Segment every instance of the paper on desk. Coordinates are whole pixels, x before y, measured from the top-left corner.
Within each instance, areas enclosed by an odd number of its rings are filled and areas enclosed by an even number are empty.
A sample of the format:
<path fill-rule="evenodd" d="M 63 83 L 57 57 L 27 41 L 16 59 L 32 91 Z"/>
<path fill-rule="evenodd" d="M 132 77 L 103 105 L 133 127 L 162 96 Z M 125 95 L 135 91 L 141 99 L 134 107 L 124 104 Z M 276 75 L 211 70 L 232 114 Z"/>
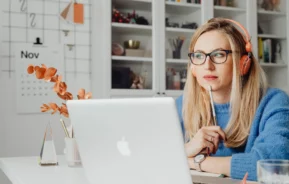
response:
<path fill-rule="evenodd" d="M 199 172 L 195 170 L 191 170 L 190 173 L 191 171 L 191 175 L 206 176 L 216 177 L 220 177 L 222 175 L 220 174 L 211 173 L 205 172 Z"/>

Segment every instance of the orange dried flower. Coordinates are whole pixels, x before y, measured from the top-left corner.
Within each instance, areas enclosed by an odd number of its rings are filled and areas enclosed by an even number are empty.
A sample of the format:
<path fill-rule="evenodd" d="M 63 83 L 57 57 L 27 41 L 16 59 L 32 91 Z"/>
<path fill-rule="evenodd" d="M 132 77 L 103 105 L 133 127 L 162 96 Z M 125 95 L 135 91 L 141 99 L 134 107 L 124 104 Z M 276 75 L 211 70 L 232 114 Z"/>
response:
<path fill-rule="evenodd" d="M 69 92 L 65 92 L 64 95 L 62 95 L 59 93 L 56 94 L 62 99 L 65 100 L 72 100 L 73 99 L 73 95 Z"/>
<path fill-rule="evenodd" d="M 53 78 L 56 73 L 57 71 L 58 70 L 52 67 L 51 67 L 47 69 L 44 75 L 44 80 L 48 82 L 49 80 L 50 82 L 52 78 L 52 76 Z"/>
<path fill-rule="evenodd" d="M 54 78 L 52 79 L 57 81 L 55 81 L 54 90 L 55 92 L 61 94 L 59 95 L 64 95 L 66 91 L 67 87 L 66 83 L 61 81 L 62 77 L 60 76 L 56 77 L 58 78 Z"/>
<path fill-rule="evenodd" d="M 69 116 L 66 104 L 63 103 L 62 106 L 61 106 L 59 111 L 61 115 L 66 116 L 64 117 L 68 117 Z"/>
<path fill-rule="evenodd" d="M 59 82 L 58 85 L 58 91 L 57 91 L 59 94 L 64 95 L 66 92 L 67 86 L 65 82 Z"/>
<path fill-rule="evenodd" d="M 66 91 L 67 87 L 66 83 L 62 81 L 62 76 L 60 75 L 56 75 L 57 71 L 57 69 L 52 67 L 47 68 L 45 64 L 41 64 L 41 66 L 35 66 L 30 64 L 27 68 L 27 70 L 28 74 L 32 74 L 35 73 L 37 79 L 42 79 L 46 81 L 47 82 L 55 82 L 54 87 L 53 89 L 61 99 L 65 100 L 71 100 L 73 99 L 73 95 L 69 92 Z M 48 104 L 44 104 L 40 107 L 42 112 L 52 111 L 52 114 L 55 114 L 57 112 L 66 117 L 69 117 L 69 115 L 66 104 L 64 102 L 60 107 L 55 103 L 50 103 Z M 91 92 L 86 93 L 84 89 L 80 89 L 77 96 L 79 100 L 82 99 L 89 99 L 93 96 Z"/>
<path fill-rule="evenodd" d="M 78 92 L 78 95 L 77 96 L 79 100 L 82 99 L 90 99 L 92 97 L 92 93 L 91 92 L 85 93 L 85 91 L 82 87 Z"/>
<path fill-rule="evenodd" d="M 34 66 L 33 65 L 29 65 L 27 69 L 28 74 L 33 74 L 34 72 Z"/>
<path fill-rule="evenodd" d="M 59 111 L 59 107 L 54 103 L 49 103 L 50 106 L 53 111 L 52 114 L 57 113 L 55 112 Z"/>
<path fill-rule="evenodd" d="M 34 69 L 34 71 L 37 71 L 40 67 L 39 66 L 35 66 Z"/>
<path fill-rule="evenodd" d="M 36 71 L 36 75 L 37 79 L 43 79 L 44 77 L 44 76 L 46 69 L 44 68 L 38 68 Z"/>
<path fill-rule="evenodd" d="M 61 76 L 57 75 L 55 76 L 53 76 L 50 81 L 50 82 L 54 82 L 61 81 Z"/>
<path fill-rule="evenodd" d="M 50 110 L 51 109 L 49 105 L 45 104 L 44 103 L 41 107 L 41 112 L 46 112 Z"/>

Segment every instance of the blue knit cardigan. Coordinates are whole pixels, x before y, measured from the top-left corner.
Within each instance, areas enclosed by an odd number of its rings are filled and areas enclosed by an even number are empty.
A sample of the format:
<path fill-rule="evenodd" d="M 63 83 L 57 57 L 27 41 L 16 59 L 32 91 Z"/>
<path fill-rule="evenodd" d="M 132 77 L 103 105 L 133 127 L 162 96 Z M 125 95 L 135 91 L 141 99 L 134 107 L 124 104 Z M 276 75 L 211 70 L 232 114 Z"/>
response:
<path fill-rule="evenodd" d="M 289 159 L 289 96 L 284 92 L 275 88 L 269 88 L 260 102 L 254 118 L 246 144 L 237 148 L 226 148 L 222 142 L 220 142 L 218 151 L 213 156 L 223 157 L 226 156 L 232 156 L 230 173 L 232 179 L 242 179 L 246 172 L 249 172 L 248 179 L 257 181 L 257 161 L 261 159 Z M 215 108 L 218 125 L 224 130 L 229 120 L 230 114 L 229 103 L 225 104 L 214 104 Z M 182 114 L 183 96 L 180 96 L 176 101 L 177 108 L 182 128 L 184 134 L 184 126 Z"/>

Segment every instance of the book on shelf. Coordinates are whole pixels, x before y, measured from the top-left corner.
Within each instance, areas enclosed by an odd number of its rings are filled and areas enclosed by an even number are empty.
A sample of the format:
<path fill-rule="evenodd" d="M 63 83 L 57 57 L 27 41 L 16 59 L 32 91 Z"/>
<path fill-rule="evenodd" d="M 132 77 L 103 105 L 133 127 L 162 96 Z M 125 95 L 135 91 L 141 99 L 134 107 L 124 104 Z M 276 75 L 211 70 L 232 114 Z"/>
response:
<path fill-rule="evenodd" d="M 263 62 L 266 63 L 271 63 L 272 61 L 272 40 L 270 39 L 267 39 L 263 40 Z"/>
<path fill-rule="evenodd" d="M 258 55 L 259 59 L 262 59 L 264 63 L 276 63 L 280 61 L 281 59 L 281 46 L 278 40 L 269 38 L 264 39 L 260 38 L 258 38 Z"/>

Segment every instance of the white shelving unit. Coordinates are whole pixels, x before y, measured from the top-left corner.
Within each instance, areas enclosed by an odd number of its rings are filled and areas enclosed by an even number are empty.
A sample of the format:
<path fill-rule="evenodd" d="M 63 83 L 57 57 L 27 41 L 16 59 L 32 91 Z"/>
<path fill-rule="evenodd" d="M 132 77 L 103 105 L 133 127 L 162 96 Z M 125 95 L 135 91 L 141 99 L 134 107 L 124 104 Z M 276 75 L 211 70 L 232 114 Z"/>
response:
<path fill-rule="evenodd" d="M 176 33 L 190 33 L 192 34 L 197 30 L 193 29 L 189 29 L 181 28 L 177 28 L 167 27 L 166 30 L 167 32 Z"/>
<path fill-rule="evenodd" d="M 280 0 L 280 11 L 274 11 L 266 10 L 256 7 L 257 13 L 256 21 L 258 24 L 260 30 L 256 29 L 257 38 L 255 38 L 257 47 L 258 55 L 260 63 L 264 70 L 267 76 L 269 83 L 271 86 L 280 88 L 288 92 L 289 91 L 288 80 L 289 75 L 288 74 L 289 71 L 287 62 L 289 57 L 287 50 L 288 48 L 288 37 L 289 33 L 288 26 L 288 15 L 287 13 L 289 9 L 289 2 L 285 0 Z M 269 63 L 264 61 L 264 50 L 266 43 L 264 43 L 264 40 L 271 40 L 272 56 Z M 281 47 L 281 51 L 280 56 L 276 50 L 277 46 L 277 42 Z M 258 43 L 258 39 L 262 39 L 262 43 Z M 277 54 L 281 57 L 276 58 Z"/>
<path fill-rule="evenodd" d="M 281 12 L 271 11 L 263 10 L 259 10 L 257 11 L 259 15 L 266 15 L 281 16 L 286 16 L 286 12 Z"/>
<path fill-rule="evenodd" d="M 244 8 L 228 7 L 227 7 L 215 5 L 214 8 L 215 11 L 225 11 L 223 12 L 231 11 L 235 13 L 238 12 L 245 13 L 246 11 L 246 9 Z"/>
<path fill-rule="evenodd" d="M 234 0 L 234 7 L 230 7 L 215 5 L 213 0 L 202 1 L 202 4 L 198 4 L 181 2 L 174 2 L 163 0 L 98 0 L 99 7 L 93 12 L 99 17 L 98 26 L 93 33 L 94 37 L 93 43 L 95 52 L 93 52 L 94 59 L 99 60 L 99 64 L 94 67 L 103 69 L 96 77 L 103 79 L 99 84 L 96 84 L 98 88 L 102 89 L 96 98 L 120 98 L 149 97 L 153 96 L 157 97 L 168 96 L 176 97 L 180 96 L 184 91 L 168 84 L 166 73 L 169 69 L 173 68 L 175 72 L 183 72 L 186 68 L 189 62 L 188 53 L 190 40 L 196 29 L 195 28 L 184 28 L 184 24 L 195 23 L 198 27 L 211 18 L 216 17 L 223 17 L 233 19 L 241 23 L 246 27 L 250 34 L 253 47 L 254 54 L 257 58 L 259 54 L 258 38 L 278 40 L 281 44 L 281 52 L 282 60 L 275 63 L 264 63 L 262 59 L 259 59 L 261 65 L 264 69 L 271 85 L 289 91 L 288 78 L 289 69 L 287 62 L 289 58 L 288 45 L 289 45 L 288 38 L 289 33 L 288 24 L 289 15 L 287 13 L 289 9 L 289 3 L 285 0 L 281 0 L 280 12 L 257 9 L 257 0 Z M 135 74 L 142 75 L 146 72 L 146 89 L 130 89 L 112 88 L 112 67 L 121 67 L 130 68 Z M 112 50 L 111 43 L 116 42 L 122 45 L 124 41 L 129 39 L 140 40 L 140 49 L 151 51 L 152 57 L 134 56 L 112 56 Z M 150 25 L 129 24 L 112 22 L 111 12 L 112 8 L 116 8 L 125 15 L 135 10 L 138 15 L 145 17 L 148 21 Z M 174 46 L 170 43 L 170 39 L 180 37 L 185 38 L 179 57 L 173 57 Z M 258 33 L 258 22 L 262 29 L 264 33 Z M 167 26 L 166 17 L 169 23 Z"/>
<path fill-rule="evenodd" d="M 275 63 L 277 64 L 273 63 L 262 63 L 262 60 L 260 64 L 262 65 L 260 66 L 267 67 L 287 67 L 287 64 L 281 64 Z"/>
<path fill-rule="evenodd" d="M 189 60 L 190 59 L 166 59 L 167 64 L 168 63 L 179 64 L 188 64 Z"/>
<path fill-rule="evenodd" d="M 166 1 L 165 4 L 169 7 L 171 7 L 177 9 L 182 10 L 182 8 L 187 8 L 191 9 L 192 8 L 197 9 L 201 8 L 201 5 L 199 4 L 190 3 L 180 2 L 174 2 Z"/>
<path fill-rule="evenodd" d="M 287 39 L 285 38 L 287 37 L 278 35 L 270 34 L 258 34 L 258 37 L 262 38 L 266 38 L 279 39 Z"/>
<path fill-rule="evenodd" d="M 112 23 L 111 25 L 114 32 L 120 33 L 133 34 L 137 33 L 140 34 L 151 34 L 152 30 L 152 26 L 139 25 L 133 24 L 116 23 Z"/>
<path fill-rule="evenodd" d="M 128 61 L 143 62 L 152 62 L 152 58 L 143 57 L 139 57 L 123 56 L 112 56 L 112 58 L 111 56 L 112 60 L 124 61 Z"/>

